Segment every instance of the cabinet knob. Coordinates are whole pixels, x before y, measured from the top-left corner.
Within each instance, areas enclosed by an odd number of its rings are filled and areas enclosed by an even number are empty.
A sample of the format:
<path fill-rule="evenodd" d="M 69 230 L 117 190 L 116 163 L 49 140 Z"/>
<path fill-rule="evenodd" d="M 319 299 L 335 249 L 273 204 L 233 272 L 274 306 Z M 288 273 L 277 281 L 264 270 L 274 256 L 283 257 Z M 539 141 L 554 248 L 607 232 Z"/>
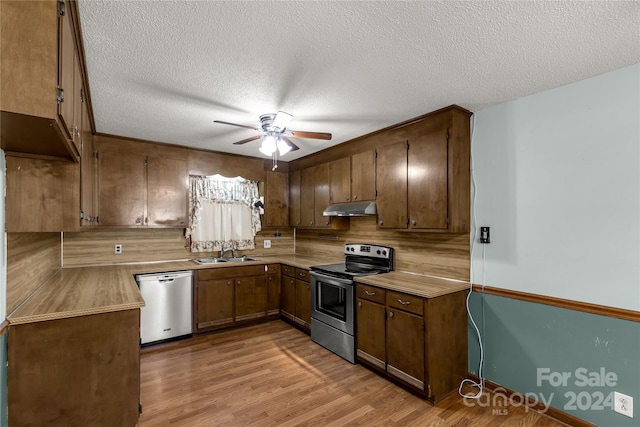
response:
<path fill-rule="evenodd" d="M 353 200 L 357 200 L 357 195 L 353 195 Z"/>
<path fill-rule="evenodd" d="M 346 201 L 350 201 L 350 197 L 348 195 L 346 198 Z"/>
<path fill-rule="evenodd" d="M 358 302 L 358 306 L 359 308 L 362 307 L 362 303 L 360 302 Z"/>
<path fill-rule="evenodd" d="M 389 312 L 389 317 L 392 318 L 394 317 L 394 313 L 393 312 Z"/>
<path fill-rule="evenodd" d="M 310 221 L 310 225 L 313 225 L 314 223 L 314 221 Z"/>
<path fill-rule="evenodd" d="M 142 219 L 140 218 L 136 218 L 135 224 L 136 223 L 138 225 L 142 223 Z"/>
<path fill-rule="evenodd" d="M 379 222 L 379 226 L 383 226 L 383 222 L 381 219 Z"/>
<path fill-rule="evenodd" d="M 237 282 L 237 285 L 241 285 L 241 281 L 239 279 Z"/>
<path fill-rule="evenodd" d="M 412 220 L 411 223 L 414 227 L 416 225 L 416 221 L 414 220 Z"/>
<path fill-rule="evenodd" d="M 229 282 L 228 280 L 227 285 L 230 286 L 231 284 L 230 280 Z"/>
<path fill-rule="evenodd" d="M 325 223 L 325 225 L 329 225 L 330 223 L 330 222 L 328 219 Z"/>

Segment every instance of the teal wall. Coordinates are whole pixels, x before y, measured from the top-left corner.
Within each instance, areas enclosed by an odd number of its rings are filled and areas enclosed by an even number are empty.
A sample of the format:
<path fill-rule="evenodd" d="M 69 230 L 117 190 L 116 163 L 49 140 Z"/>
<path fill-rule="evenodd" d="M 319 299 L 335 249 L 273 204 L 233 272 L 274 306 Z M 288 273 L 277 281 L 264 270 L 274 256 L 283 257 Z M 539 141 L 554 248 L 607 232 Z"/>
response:
<path fill-rule="evenodd" d="M 485 378 L 523 395 L 536 395 L 540 401 L 550 401 L 550 406 L 603 427 L 638 427 L 640 420 L 640 323 L 487 294 L 473 293 L 470 300 L 471 312 L 482 334 L 485 351 L 484 374 Z M 614 390 L 633 397 L 635 406 L 633 419 L 613 412 L 606 399 Z M 479 347 L 475 330 L 469 328 L 470 372 L 478 375 L 479 359 Z M 565 384 L 552 385 L 547 379 L 538 385 L 538 368 L 547 368 L 549 373 L 570 373 Z M 602 385 L 589 383 L 582 385 L 584 376 L 602 380 L 601 368 L 610 376 L 609 384 Z M 614 382 L 613 373 L 617 378 Z"/>

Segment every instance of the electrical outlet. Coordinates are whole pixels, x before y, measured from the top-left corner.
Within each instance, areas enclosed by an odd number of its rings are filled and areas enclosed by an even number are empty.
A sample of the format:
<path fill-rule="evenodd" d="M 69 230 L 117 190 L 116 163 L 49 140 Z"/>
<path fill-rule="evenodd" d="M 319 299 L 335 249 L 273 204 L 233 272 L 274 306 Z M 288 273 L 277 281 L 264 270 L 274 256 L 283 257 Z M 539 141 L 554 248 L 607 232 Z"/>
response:
<path fill-rule="evenodd" d="M 625 415 L 633 419 L 633 398 L 624 394 L 618 392 L 614 392 L 614 411 L 621 414 Z"/>
<path fill-rule="evenodd" d="M 271 240 L 264 240 L 264 245 L 263 243 L 264 248 L 271 248 Z"/>
<path fill-rule="evenodd" d="M 115 244 L 114 249 L 114 253 L 117 254 L 122 254 L 122 245 L 120 244 Z"/>

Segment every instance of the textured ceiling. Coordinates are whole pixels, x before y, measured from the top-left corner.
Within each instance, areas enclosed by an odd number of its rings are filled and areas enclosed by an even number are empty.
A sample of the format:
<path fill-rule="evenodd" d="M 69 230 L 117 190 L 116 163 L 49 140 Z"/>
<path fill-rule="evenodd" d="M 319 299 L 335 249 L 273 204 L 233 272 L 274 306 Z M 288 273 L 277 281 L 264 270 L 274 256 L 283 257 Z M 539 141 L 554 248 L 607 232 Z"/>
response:
<path fill-rule="evenodd" d="M 454 103 L 474 111 L 640 62 L 640 3 L 612 1 L 578 2 L 569 1 L 537 2 L 495 1 L 491 2 L 307 1 L 111 1 L 79 0 L 79 7 L 97 132 L 259 157 L 259 140 L 240 146 L 231 143 L 256 135 L 255 131 L 212 123 L 221 120 L 259 127 L 259 115 L 283 110 L 295 116 L 290 129 L 333 133 L 331 142 L 295 138 L 301 149 L 286 155 L 282 160 L 290 160 Z"/>

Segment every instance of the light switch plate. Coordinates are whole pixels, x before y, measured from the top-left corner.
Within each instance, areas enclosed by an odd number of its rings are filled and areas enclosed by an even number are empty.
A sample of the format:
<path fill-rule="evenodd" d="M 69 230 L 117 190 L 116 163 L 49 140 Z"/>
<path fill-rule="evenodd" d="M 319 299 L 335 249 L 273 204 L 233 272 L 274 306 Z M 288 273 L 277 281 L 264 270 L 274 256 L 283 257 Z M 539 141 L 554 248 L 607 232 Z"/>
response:
<path fill-rule="evenodd" d="M 270 248 L 271 248 L 271 240 L 264 240 L 264 244 L 263 245 L 265 249 Z"/>

